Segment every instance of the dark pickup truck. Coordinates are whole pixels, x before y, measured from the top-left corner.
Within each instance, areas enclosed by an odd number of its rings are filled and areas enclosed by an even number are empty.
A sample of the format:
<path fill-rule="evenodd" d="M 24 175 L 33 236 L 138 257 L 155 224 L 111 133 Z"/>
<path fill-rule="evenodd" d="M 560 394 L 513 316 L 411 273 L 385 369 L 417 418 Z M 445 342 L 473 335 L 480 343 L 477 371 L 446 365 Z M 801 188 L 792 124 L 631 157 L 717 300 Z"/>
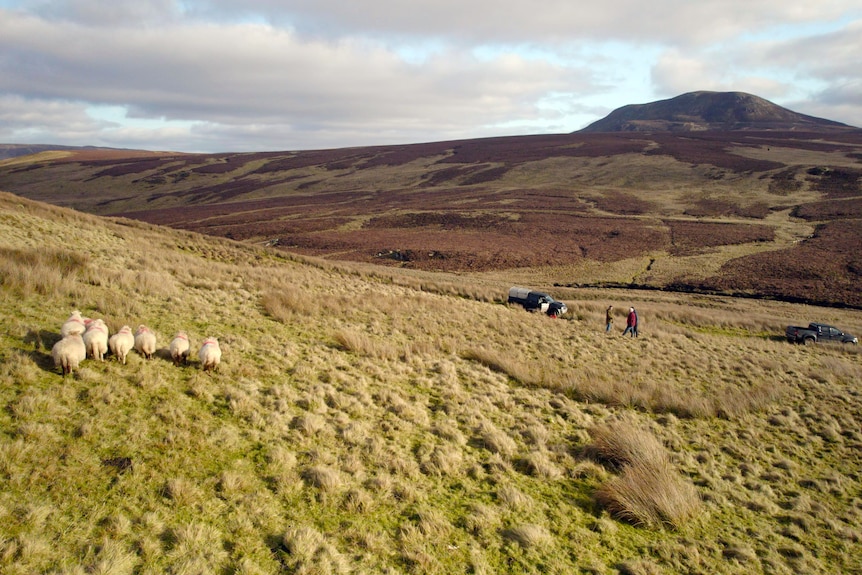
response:
<path fill-rule="evenodd" d="M 520 287 L 512 287 L 509 291 L 507 303 L 521 305 L 528 311 L 540 311 L 551 317 L 559 317 L 567 312 L 567 307 L 565 303 L 556 300 L 548 294 Z"/>
<path fill-rule="evenodd" d="M 795 326 L 788 326 L 786 329 L 786 336 L 789 342 L 794 343 L 800 343 L 808 345 L 820 342 L 830 342 L 858 344 L 858 338 L 829 325 L 818 323 L 810 323 L 807 327 Z"/>

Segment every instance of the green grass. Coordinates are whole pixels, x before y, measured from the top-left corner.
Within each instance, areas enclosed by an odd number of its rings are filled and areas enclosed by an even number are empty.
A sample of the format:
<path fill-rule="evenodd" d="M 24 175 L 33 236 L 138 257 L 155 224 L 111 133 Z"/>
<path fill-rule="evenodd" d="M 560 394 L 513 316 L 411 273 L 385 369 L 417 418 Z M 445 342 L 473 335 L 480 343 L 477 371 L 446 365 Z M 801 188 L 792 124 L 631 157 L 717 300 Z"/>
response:
<path fill-rule="evenodd" d="M 602 290 L 559 290 L 572 311 L 557 321 L 498 304 L 510 281 L 393 270 L 293 258 L 239 244 L 125 221 L 102 220 L 0 194 L 0 544 L 0 573 L 793 573 L 859 572 L 862 547 L 859 450 L 862 446 L 862 355 L 855 349 L 828 346 L 811 349 L 738 333 L 781 333 L 784 323 L 815 316 L 860 332 L 862 313 L 767 302 Z M 160 353 L 148 362 L 132 351 L 128 365 L 87 360 L 73 376 L 63 378 L 51 361 L 50 349 L 71 309 L 105 319 L 111 329 L 145 322 L 158 333 Z M 631 303 L 639 309 L 644 325 L 639 339 L 604 334 L 604 308 Z M 202 373 L 195 354 L 203 338 L 218 336 L 224 356 L 216 373 Z M 189 366 L 175 367 L 164 350 L 178 329 L 188 331 L 193 347 Z M 630 472 L 646 453 L 647 477 Z M 621 420 L 635 433 L 620 433 Z"/>

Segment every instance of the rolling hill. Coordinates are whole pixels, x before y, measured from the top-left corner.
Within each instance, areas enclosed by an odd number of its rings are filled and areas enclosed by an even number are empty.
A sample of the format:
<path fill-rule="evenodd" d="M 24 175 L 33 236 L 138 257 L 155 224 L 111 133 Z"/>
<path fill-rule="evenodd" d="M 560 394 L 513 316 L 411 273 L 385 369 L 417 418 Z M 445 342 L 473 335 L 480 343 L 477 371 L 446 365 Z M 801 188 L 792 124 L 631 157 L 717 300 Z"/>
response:
<path fill-rule="evenodd" d="M 0 162 L 0 190 L 94 214 L 122 216 L 330 259 L 377 263 L 406 268 L 480 274 L 516 283 L 568 286 L 622 286 L 772 298 L 862 308 L 862 260 L 857 246 L 862 245 L 862 130 L 795 114 L 749 95 L 694 93 L 669 101 L 614 112 L 606 120 L 624 116 L 628 121 L 674 123 L 684 116 L 700 126 L 746 128 L 684 131 L 587 131 L 571 134 L 495 138 L 407 145 L 289 152 L 204 154 L 134 153 L 86 151 L 39 154 Z"/>
<path fill-rule="evenodd" d="M 751 94 L 740 92 L 721 92 L 699 91 L 684 94 L 665 100 L 645 104 L 625 106 L 614 111 L 606 117 L 587 126 L 580 132 L 657 131 L 702 131 L 706 130 L 731 131 L 741 130 L 818 131 L 841 131 L 854 128 L 842 123 L 797 113 Z"/>
<path fill-rule="evenodd" d="M 631 290 L 557 288 L 572 312 L 556 320 L 503 304 L 509 279 L 318 259 L 124 218 L 105 218 L 0 192 L 0 545 L 0 572 L 11 575 L 37 573 L 302 573 L 310 575 L 361 573 L 640 574 L 858 573 L 862 567 L 862 470 L 858 456 L 862 447 L 862 354 L 857 346 L 797 346 L 783 341 L 783 325 L 814 317 L 860 333 L 862 312 L 767 301 Z M 132 353 L 127 362 L 86 360 L 65 379 L 50 359 L 61 325 L 73 309 L 106 321 L 112 333 L 124 325 L 147 324 L 159 338 L 154 360 Z M 223 360 L 216 372 L 204 373 L 197 359 L 175 367 L 166 346 L 177 330 L 187 331 L 194 348 L 211 335 L 222 343 Z M 626 307 L 636 305 L 642 321 L 640 338 L 619 337 Z M 603 331 L 607 304 L 620 310 L 613 333 Z"/>

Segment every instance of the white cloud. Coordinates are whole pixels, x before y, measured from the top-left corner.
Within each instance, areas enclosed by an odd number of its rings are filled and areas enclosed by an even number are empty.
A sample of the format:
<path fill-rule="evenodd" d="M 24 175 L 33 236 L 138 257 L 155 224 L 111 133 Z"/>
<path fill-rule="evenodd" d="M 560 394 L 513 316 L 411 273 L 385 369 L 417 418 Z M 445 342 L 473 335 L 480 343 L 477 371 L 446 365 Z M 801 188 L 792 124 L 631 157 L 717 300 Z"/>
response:
<path fill-rule="evenodd" d="M 862 36 L 862 8 L 857 1 L 825 0 L 815 3 L 792 0 L 656 0 L 648 4 L 631 0 L 588 1 L 544 0 L 538 2 L 447 0 L 368 0 L 360 3 L 329 0 L 115 0 L 4 0 L 0 9 L 0 97 L 36 111 L 36 116 L 0 114 L 1 140 L 51 136 L 66 143 L 121 145 L 208 151 L 351 146 L 464 138 L 513 133 L 575 130 L 622 105 L 649 101 L 693 90 L 742 90 L 782 102 L 798 102 L 826 117 L 852 123 L 860 115 L 852 97 L 862 75 L 856 64 Z M 120 110 L 109 118 L 95 110 Z"/>
<path fill-rule="evenodd" d="M 851 10 L 860 10 L 857 0 L 821 0 L 817 3 L 801 0 L 724 0 L 720 1 L 656 0 L 646 3 L 639 0 L 538 0 L 531 2 L 515 0 L 379 0 L 360 2 L 344 2 L 340 0 L 196 0 L 183 3 L 196 10 L 220 13 L 226 17 L 244 14 L 261 14 L 275 22 L 287 23 L 320 35 L 357 33 L 395 38 L 444 37 L 458 43 L 567 42 L 574 38 L 604 41 L 612 39 L 643 42 L 698 44 L 715 41 L 768 26 L 838 19 Z"/>
<path fill-rule="evenodd" d="M 124 26 L 131 22 L 141 25 L 148 23 L 163 23 L 167 20 L 179 17 L 181 13 L 180 4 L 174 0 L 111 0 L 107 2 L 103 0 L 41 0 L 37 1 L 19 2 L 20 5 L 31 7 L 32 12 L 47 20 L 80 22 L 100 26 Z"/>
<path fill-rule="evenodd" d="M 95 120 L 86 113 L 86 105 L 61 101 L 26 98 L 14 95 L 0 96 L 0 141 L 9 142 L 16 142 L 19 136 L 27 136 L 27 143 L 77 143 L 80 137 L 91 138 L 95 137 L 109 125 Z"/>

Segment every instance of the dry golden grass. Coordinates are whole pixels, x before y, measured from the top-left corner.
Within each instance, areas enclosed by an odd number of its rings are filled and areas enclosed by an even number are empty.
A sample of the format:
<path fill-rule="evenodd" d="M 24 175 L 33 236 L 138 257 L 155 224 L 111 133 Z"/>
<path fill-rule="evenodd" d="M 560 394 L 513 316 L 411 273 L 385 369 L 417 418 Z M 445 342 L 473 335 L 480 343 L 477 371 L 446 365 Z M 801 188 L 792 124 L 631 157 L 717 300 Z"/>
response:
<path fill-rule="evenodd" d="M 681 478 L 677 470 L 665 460 L 647 462 L 641 461 L 623 466 L 619 476 L 613 478 L 597 491 L 597 500 L 615 516 L 634 524 L 655 527 L 666 525 L 676 528 L 682 527 L 684 523 L 696 515 L 700 508 L 700 503 L 695 487 Z"/>
<path fill-rule="evenodd" d="M 819 319 L 862 332 L 859 311 L 651 292 L 552 289 L 573 311 L 554 321 L 502 303 L 511 277 L 438 275 L 318 261 L 125 221 L 102 220 L 0 194 L 0 314 L 0 572 L 455 573 L 689 572 L 696 573 L 807 572 L 815 575 L 858 571 L 862 547 L 859 468 L 862 356 L 856 348 L 792 346 L 781 340 L 784 324 Z M 74 307 L 117 326 L 151 324 L 164 351 L 172 334 L 183 328 L 197 344 L 207 335 L 219 336 L 224 353 L 219 372 L 203 374 L 195 361 L 178 368 L 163 354 L 148 362 L 134 352 L 127 363 L 85 361 L 76 375 L 62 382 L 48 355 L 62 322 Z M 604 309 L 637 306 L 644 322 L 638 339 L 604 334 Z M 56 252 L 37 249 L 58 236 L 66 242 Z M 38 280 L 25 280 L 28 266 L 45 272 Z"/>
<path fill-rule="evenodd" d="M 87 257 L 72 250 L 52 249 L 47 250 L 32 248 L 16 249 L 2 248 L 0 255 L 1 266 L 0 271 L 0 285 L 13 292 L 22 295 L 34 293 L 44 296 L 68 295 L 70 289 L 76 288 L 75 276 L 81 273 L 87 266 Z"/>
<path fill-rule="evenodd" d="M 683 479 L 671 463 L 666 448 L 646 429 L 636 423 L 630 417 L 598 425 L 589 431 L 594 440 L 586 449 L 596 457 L 611 464 L 618 470 L 619 474 L 604 484 L 597 492 L 597 500 L 615 516 L 638 525 L 657 527 L 665 525 L 679 529 L 686 521 L 695 516 L 700 508 L 699 496 L 694 486 Z"/>

